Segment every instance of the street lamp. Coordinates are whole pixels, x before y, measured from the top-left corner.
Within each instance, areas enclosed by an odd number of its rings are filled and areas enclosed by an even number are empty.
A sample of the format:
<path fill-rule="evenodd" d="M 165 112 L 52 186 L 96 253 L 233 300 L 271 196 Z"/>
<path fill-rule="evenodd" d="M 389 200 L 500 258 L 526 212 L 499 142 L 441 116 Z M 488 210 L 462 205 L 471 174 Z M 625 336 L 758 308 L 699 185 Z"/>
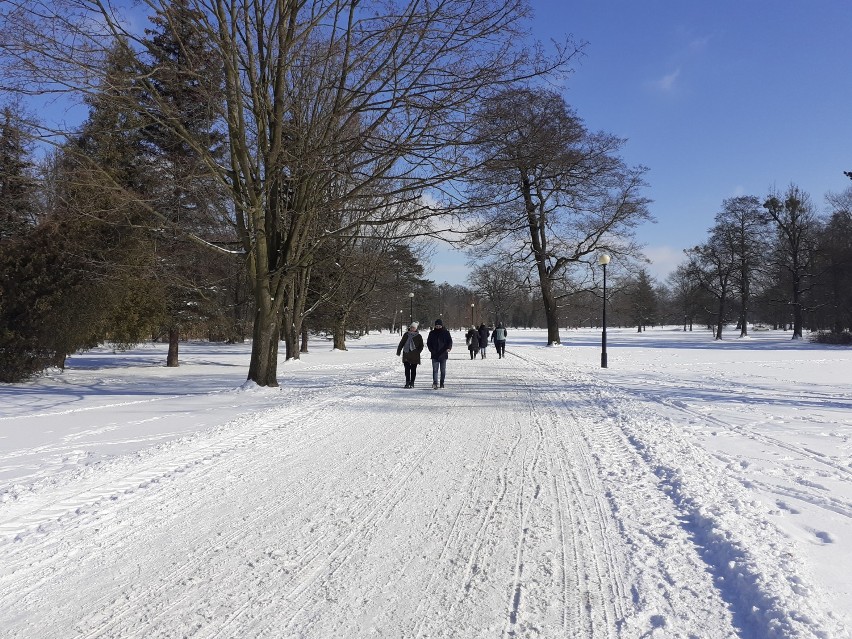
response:
<path fill-rule="evenodd" d="M 471 326 L 473 326 L 475 325 L 474 318 L 474 310 L 475 304 L 473 303 L 471 303 Z"/>
<path fill-rule="evenodd" d="M 409 292 L 410 304 L 410 318 L 409 327 L 413 322 L 413 302 L 414 294 L 412 291 L 410 294 Z"/>
<path fill-rule="evenodd" d="M 603 299 L 602 322 L 602 341 L 601 364 L 601 368 L 607 368 L 606 335 L 606 267 L 610 260 L 610 256 L 607 254 L 601 254 L 598 259 L 598 263 L 603 269 Z"/>

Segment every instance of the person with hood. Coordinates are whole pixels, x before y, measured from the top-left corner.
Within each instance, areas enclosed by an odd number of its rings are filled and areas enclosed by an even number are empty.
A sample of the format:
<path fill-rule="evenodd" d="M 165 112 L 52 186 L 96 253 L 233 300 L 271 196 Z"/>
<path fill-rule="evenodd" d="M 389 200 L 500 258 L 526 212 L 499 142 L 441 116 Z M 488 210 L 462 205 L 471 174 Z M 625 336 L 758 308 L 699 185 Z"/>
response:
<path fill-rule="evenodd" d="M 416 377 L 416 371 L 417 367 L 421 362 L 420 354 L 424 347 L 423 337 L 418 333 L 418 322 L 413 322 L 409 327 L 407 332 L 403 336 L 397 348 L 397 356 L 402 355 L 402 359 L 405 370 L 405 375 L 406 379 L 405 388 L 412 388 Z"/>
<path fill-rule="evenodd" d="M 503 358 L 505 354 L 505 348 L 507 332 L 502 323 L 499 323 L 492 334 L 492 340 L 494 343 L 499 358 Z"/>
<path fill-rule="evenodd" d="M 466 343 L 468 348 L 470 352 L 470 358 L 472 361 L 475 357 L 479 350 L 479 336 L 476 327 L 472 325 L 466 334 Z"/>
<path fill-rule="evenodd" d="M 452 338 L 448 330 L 444 329 L 442 320 L 439 318 L 434 322 L 434 327 L 430 332 L 427 338 L 427 346 L 431 354 L 432 365 L 433 369 L 433 389 L 444 388 L 446 365 L 448 354 L 453 345 Z"/>
<path fill-rule="evenodd" d="M 490 332 L 483 322 L 479 327 L 478 331 L 479 347 L 482 359 L 486 359 L 486 349 L 488 345 Z"/>

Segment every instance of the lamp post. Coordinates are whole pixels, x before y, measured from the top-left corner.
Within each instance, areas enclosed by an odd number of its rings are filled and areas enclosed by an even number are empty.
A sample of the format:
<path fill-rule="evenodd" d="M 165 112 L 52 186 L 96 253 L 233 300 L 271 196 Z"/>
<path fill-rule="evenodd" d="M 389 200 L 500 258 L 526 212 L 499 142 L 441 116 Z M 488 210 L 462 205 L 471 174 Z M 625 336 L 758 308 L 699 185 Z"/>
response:
<path fill-rule="evenodd" d="M 402 319 L 404 311 L 405 310 L 401 309 L 399 310 L 400 316 L 400 325 L 399 330 L 401 336 L 403 332 L 402 325 Z"/>
<path fill-rule="evenodd" d="M 473 326 L 475 325 L 474 318 L 474 310 L 475 304 L 473 303 L 471 303 L 471 326 Z"/>
<path fill-rule="evenodd" d="M 607 254 L 601 254 L 598 259 L 598 263 L 603 269 L 603 297 L 602 320 L 602 340 L 601 363 L 601 368 L 607 368 L 606 334 L 606 267 L 610 260 L 610 256 Z"/>
<path fill-rule="evenodd" d="M 410 316 L 409 327 L 413 322 L 413 302 L 414 294 L 412 291 L 410 294 L 409 292 L 410 304 Z"/>

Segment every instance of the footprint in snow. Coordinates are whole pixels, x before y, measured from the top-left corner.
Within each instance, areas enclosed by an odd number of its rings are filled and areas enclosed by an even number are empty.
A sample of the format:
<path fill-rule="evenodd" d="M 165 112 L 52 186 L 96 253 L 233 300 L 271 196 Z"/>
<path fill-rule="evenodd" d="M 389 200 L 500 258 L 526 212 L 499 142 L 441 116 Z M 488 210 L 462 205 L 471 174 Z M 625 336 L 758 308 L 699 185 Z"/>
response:
<path fill-rule="evenodd" d="M 795 515 L 800 513 L 800 511 L 789 505 L 785 502 L 781 500 L 777 500 L 776 503 L 777 507 L 781 510 L 783 510 Z"/>
<path fill-rule="evenodd" d="M 821 543 L 826 544 L 834 544 L 835 540 L 832 535 L 828 532 L 824 531 L 814 531 L 815 536 L 819 539 Z"/>

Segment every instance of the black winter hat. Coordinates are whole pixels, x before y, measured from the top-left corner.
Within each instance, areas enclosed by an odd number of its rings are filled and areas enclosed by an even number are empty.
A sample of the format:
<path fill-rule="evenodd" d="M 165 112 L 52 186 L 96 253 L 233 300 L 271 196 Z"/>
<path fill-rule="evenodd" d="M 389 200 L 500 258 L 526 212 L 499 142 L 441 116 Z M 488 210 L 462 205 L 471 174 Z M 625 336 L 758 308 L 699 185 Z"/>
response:
<path fill-rule="evenodd" d="M 437 326 L 443 326 L 443 323 L 441 319 L 440 318 L 436 320 L 435 319 L 434 325 Z"/>

